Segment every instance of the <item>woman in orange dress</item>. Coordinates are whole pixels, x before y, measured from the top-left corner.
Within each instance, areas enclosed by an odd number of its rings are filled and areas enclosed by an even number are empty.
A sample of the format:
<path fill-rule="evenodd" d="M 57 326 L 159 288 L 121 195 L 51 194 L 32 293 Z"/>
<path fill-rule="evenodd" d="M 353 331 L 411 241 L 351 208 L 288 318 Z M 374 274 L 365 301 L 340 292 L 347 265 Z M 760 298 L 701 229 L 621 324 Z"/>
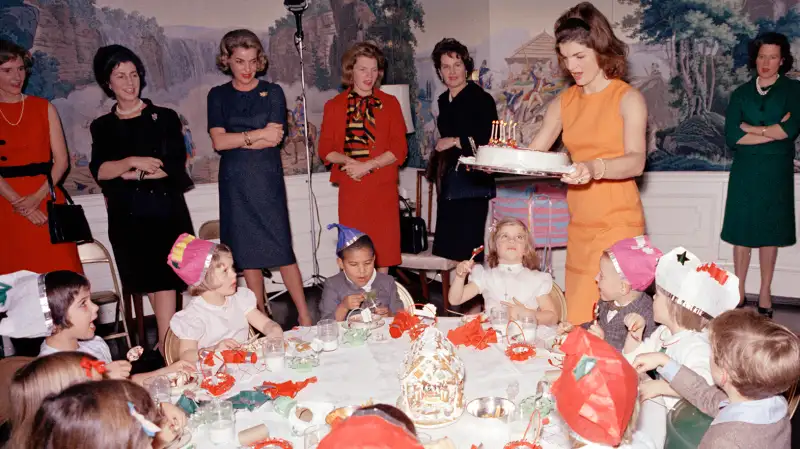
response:
<path fill-rule="evenodd" d="M 74 243 L 51 244 L 47 219 L 46 200 L 50 196 L 45 173 L 50 172 L 54 182 L 59 183 L 68 166 L 68 155 L 59 117 L 55 107 L 43 98 L 23 95 L 22 88 L 32 65 L 30 54 L 25 49 L 5 40 L 0 40 L 0 197 L 0 221 L 3 234 L 0 238 L 0 275 L 25 270 L 41 273 L 57 270 L 69 270 L 82 273 L 82 267 L 78 256 L 77 247 Z M 63 193 L 57 192 L 57 202 L 64 203 Z"/>
<path fill-rule="evenodd" d="M 377 270 L 386 273 L 389 267 L 401 263 L 398 193 L 398 168 L 407 156 L 406 128 L 399 102 L 394 96 L 384 93 L 378 88 L 385 69 L 385 59 L 380 49 L 370 43 L 357 43 L 343 55 L 343 83 L 347 89 L 325 104 L 319 149 L 320 158 L 327 164 L 333 164 L 330 181 L 339 185 L 339 222 L 346 226 L 356 228 L 370 236 L 375 246 Z"/>
<path fill-rule="evenodd" d="M 572 8 L 562 15 L 555 24 L 556 45 L 561 66 L 574 79 L 575 84 L 564 91 L 548 106 L 542 128 L 532 142 L 532 149 L 547 151 L 563 131 L 562 139 L 574 163 L 575 170 L 561 179 L 569 185 L 567 199 L 570 216 L 568 235 L 565 290 L 567 301 L 568 319 L 577 324 L 593 319 L 593 304 L 600 298 L 596 280 L 602 252 L 621 239 L 635 237 L 644 233 L 644 215 L 635 177 L 642 175 L 645 163 L 647 109 L 642 93 L 619 79 L 625 74 L 627 46 L 614 35 L 607 19 L 591 3 L 585 2 Z"/>

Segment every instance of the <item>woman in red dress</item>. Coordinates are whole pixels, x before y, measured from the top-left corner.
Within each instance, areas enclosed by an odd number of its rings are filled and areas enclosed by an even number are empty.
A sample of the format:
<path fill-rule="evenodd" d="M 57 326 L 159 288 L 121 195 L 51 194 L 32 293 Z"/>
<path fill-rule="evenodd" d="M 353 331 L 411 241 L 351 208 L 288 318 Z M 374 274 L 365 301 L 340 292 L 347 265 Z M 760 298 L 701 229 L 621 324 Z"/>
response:
<path fill-rule="evenodd" d="M 406 128 L 399 102 L 395 97 L 380 91 L 379 86 L 385 70 L 385 59 L 381 50 L 371 43 L 357 43 L 343 55 L 343 84 L 348 88 L 325 104 L 319 149 L 320 156 L 326 164 L 333 164 L 331 182 L 339 185 L 338 211 L 340 223 L 368 234 L 375 244 L 376 264 L 381 272 L 388 273 L 388 267 L 401 263 L 398 193 L 398 168 L 407 156 Z"/>
<path fill-rule="evenodd" d="M 68 155 L 59 117 L 55 107 L 45 99 L 22 94 L 22 87 L 32 65 L 30 54 L 19 45 L 0 39 L 0 226 L 3 230 L 3 235 L 0 239 L 0 275 L 25 270 L 41 273 L 58 270 L 68 270 L 83 273 L 75 243 L 50 244 L 46 200 L 49 196 L 46 174 L 49 170 L 54 182 L 58 183 L 64 175 L 68 166 Z M 57 192 L 57 202 L 64 203 L 61 192 Z"/>

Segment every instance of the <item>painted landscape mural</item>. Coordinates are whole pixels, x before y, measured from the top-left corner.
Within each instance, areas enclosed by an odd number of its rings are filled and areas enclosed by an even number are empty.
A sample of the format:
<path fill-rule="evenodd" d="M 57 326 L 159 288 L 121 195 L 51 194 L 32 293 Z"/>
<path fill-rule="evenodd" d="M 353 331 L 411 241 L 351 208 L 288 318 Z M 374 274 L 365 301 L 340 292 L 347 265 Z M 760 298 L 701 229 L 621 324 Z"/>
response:
<path fill-rule="evenodd" d="M 271 63 L 266 77 L 282 86 L 287 96 L 289 129 L 281 154 L 287 176 L 306 173 L 305 132 L 310 136 L 312 171 L 325 171 L 315 152 L 324 103 L 340 90 L 340 59 L 350 44 L 360 40 L 372 40 L 382 47 L 389 62 L 384 84 L 410 84 L 416 132 L 409 135 L 409 167 L 424 167 L 435 140 L 436 98 L 444 89 L 435 74 L 429 53 L 441 37 L 453 37 L 467 44 L 476 63 L 475 80 L 495 97 L 501 118 L 520 122 L 526 144 L 540 128 L 545 108 L 568 83 L 561 75 L 554 48 L 553 23 L 563 10 L 577 3 L 540 0 L 312 0 L 303 16 L 308 110 L 303 110 L 300 100 L 300 63 L 294 43 L 295 21 L 278 0 L 271 2 L 183 0 L 0 0 L 0 36 L 30 49 L 35 62 L 25 93 L 49 98 L 60 112 L 73 164 L 66 185 L 74 195 L 100 191 L 87 170 L 92 145 L 88 127 L 93 119 L 107 112 L 113 104 L 94 82 L 91 65 L 97 47 L 114 43 L 129 46 L 145 61 L 148 86 L 142 95 L 158 104 L 175 109 L 183 117 L 188 170 L 196 183 L 216 182 L 219 156 L 214 153 L 207 133 L 206 98 L 209 88 L 227 81 L 214 64 L 221 35 L 234 28 L 250 28 L 260 35 Z M 722 134 L 726 104 L 733 89 L 750 77 L 747 66 L 747 42 L 759 32 L 773 29 L 789 36 L 795 58 L 800 57 L 800 0 L 599 0 L 594 2 L 615 25 L 616 31 L 630 45 L 628 81 L 644 93 L 649 109 L 647 170 L 727 170 L 732 159 Z M 309 120 L 308 130 L 302 127 L 304 114 Z M 800 150 L 794 166 L 800 172 Z"/>

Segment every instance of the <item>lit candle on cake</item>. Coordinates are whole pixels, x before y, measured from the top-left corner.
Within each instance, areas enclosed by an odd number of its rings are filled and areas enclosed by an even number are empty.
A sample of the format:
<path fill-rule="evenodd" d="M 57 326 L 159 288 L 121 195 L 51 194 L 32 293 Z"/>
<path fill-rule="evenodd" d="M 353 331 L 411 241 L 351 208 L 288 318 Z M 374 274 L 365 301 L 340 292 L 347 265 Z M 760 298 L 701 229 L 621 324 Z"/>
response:
<path fill-rule="evenodd" d="M 489 143 L 489 145 L 495 145 L 497 142 L 497 135 L 498 121 L 493 119 L 492 124 L 491 137 Z"/>
<path fill-rule="evenodd" d="M 505 121 L 501 121 L 501 125 L 500 130 L 501 128 L 500 139 L 502 144 L 504 145 L 506 142 L 506 123 Z"/>

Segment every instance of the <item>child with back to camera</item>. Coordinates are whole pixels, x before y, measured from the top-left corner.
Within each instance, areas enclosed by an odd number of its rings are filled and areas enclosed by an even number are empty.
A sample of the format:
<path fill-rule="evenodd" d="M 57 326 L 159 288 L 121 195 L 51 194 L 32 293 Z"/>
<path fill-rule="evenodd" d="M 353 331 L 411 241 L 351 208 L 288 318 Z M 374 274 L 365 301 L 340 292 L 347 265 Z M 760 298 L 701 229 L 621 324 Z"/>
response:
<path fill-rule="evenodd" d="M 538 271 L 538 262 L 527 227 L 520 220 L 507 217 L 493 225 L 489 237 L 486 261 L 487 268 L 470 260 L 460 262 L 456 268 L 456 277 L 449 291 L 449 302 L 454 305 L 460 305 L 481 293 L 485 301 L 485 310 L 489 311 L 493 308 L 508 307 L 512 320 L 524 315 L 534 315 L 539 325 L 556 325 L 560 317 L 560 306 L 549 296 L 554 284 L 552 278 L 548 273 Z M 469 274 L 469 283 L 464 284 Z"/>
<path fill-rule="evenodd" d="M 199 349 L 212 349 L 216 350 L 235 349 L 248 340 L 250 325 L 267 336 L 283 336 L 282 328 L 258 309 L 255 295 L 252 290 L 244 287 L 238 287 L 231 251 L 227 246 L 196 238 L 188 234 L 182 234 L 176 241 L 168 257 L 168 263 L 189 287 L 189 293 L 194 296 L 192 302 L 181 311 L 174 315 L 170 322 L 170 327 L 179 340 L 180 359 L 191 363 L 197 361 Z"/>
<path fill-rule="evenodd" d="M 800 338 L 787 328 L 751 311 L 739 309 L 727 311 L 711 321 L 709 328 L 711 351 L 710 364 L 714 385 L 708 385 L 705 378 L 663 353 L 648 353 L 637 356 L 632 365 L 640 372 L 656 369 L 675 391 L 704 413 L 714 418 L 697 449 L 764 448 L 789 449 L 791 445 L 791 426 L 787 401 L 781 394 L 800 379 Z"/>

